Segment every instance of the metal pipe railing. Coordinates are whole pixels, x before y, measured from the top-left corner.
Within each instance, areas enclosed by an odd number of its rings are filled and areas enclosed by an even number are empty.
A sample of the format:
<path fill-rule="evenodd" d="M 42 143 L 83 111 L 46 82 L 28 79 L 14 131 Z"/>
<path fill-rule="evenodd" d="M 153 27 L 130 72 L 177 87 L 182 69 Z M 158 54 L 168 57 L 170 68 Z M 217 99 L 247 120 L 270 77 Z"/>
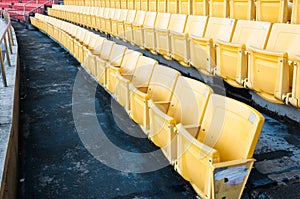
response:
<path fill-rule="evenodd" d="M 7 57 L 7 62 L 9 66 L 11 66 L 10 55 L 11 53 L 12 55 L 12 45 L 14 45 L 14 42 L 12 32 L 11 22 L 10 17 L 7 11 L 3 10 L 0 10 L 0 18 L 6 22 L 6 27 L 3 29 L 1 29 L 0 36 L 0 56 L 1 70 L 0 70 L 4 87 L 7 87 L 6 73 L 5 70 L 5 55 L 3 55 L 2 48 L 2 44 L 4 44 L 6 57 Z"/>

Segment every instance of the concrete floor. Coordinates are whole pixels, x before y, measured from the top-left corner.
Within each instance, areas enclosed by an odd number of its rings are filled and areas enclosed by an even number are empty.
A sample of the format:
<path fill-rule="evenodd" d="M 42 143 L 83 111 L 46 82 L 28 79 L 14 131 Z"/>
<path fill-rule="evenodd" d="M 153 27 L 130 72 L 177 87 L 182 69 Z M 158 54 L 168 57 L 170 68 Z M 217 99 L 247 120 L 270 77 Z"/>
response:
<path fill-rule="evenodd" d="M 155 146 L 148 139 L 143 138 L 143 134 L 139 127 L 129 119 L 125 112 L 111 97 L 106 91 L 102 88 L 81 68 L 79 63 L 67 52 L 49 38 L 39 31 L 27 30 L 19 23 L 14 23 L 19 45 L 21 74 L 20 101 L 21 116 L 20 137 L 20 169 L 19 198 L 181 198 L 197 198 L 191 186 L 178 175 L 171 166 L 164 167 L 165 160 Z M 266 122 L 254 156 L 257 160 L 247 185 L 243 198 L 300 198 L 299 188 L 300 164 L 300 130 L 299 125 L 287 125 L 282 121 L 275 120 L 265 114 Z M 106 138 L 123 151 L 111 151 L 102 144 Z M 142 173 L 141 168 L 146 168 L 151 172 Z M 124 156 L 124 151 L 130 151 L 131 156 Z M 104 134 L 97 134 L 99 126 Z M 95 114 L 99 125 L 94 125 Z M 164 168 L 154 170 L 155 166 Z M 147 156 L 142 154 L 153 154 Z"/>

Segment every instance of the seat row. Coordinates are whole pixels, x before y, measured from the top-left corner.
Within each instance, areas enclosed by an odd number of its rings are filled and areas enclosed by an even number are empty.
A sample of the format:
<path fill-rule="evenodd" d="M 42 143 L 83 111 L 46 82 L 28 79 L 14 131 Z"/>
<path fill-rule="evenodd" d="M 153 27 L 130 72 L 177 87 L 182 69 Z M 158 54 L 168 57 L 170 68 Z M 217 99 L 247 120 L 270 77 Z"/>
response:
<path fill-rule="evenodd" d="M 168 12 L 172 14 L 178 13 L 185 14 L 221 17 L 228 17 L 238 19 L 255 19 L 260 21 L 279 22 L 284 23 L 290 21 L 293 23 L 299 23 L 299 0 L 117 0 L 95 1 L 80 1 L 71 2 L 65 1 L 65 5 L 91 6 L 92 7 L 107 7 L 121 9 L 130 9 L 157 12 Z"/>
<path fill-rule="evenodd" d="M 153 53 L 158 53 L 163 55 L 167 59 L 174 59 L 185 66 L 193 66 L 205 74 L 210 75 L 214 74 L 221 77 L 232 86 L 240 88 L 244 87 L 249 88 L 255 91 L 263 98 L 274 103 L 283 103 L 290 104 L 299 108 L 300 106 L 300 85 L 299 60 L 300 50 L 297 46 L 300 41 L 300 25 L 296 24 L 289 24 L 244 20 L 237 20 L 233 19 L 192 15 L 163 13 L 119 9 L 103 8 L 104 16 L 94 19 L 91 17 L 89 21 L 87 15 L 83 14 L 78 14 L 71 15 L 66 12 L 61 12 L 54 8 L 49 10 L 49 14 L 81 25 L 85 24 L 91 28 L 95 28 L 103 32 L 132 43 L 133 44 L 149 50 Z M 119 15 L 115 15 L 118 11 Z"/>
<path fill-rule="evenodd" d="M 252 158 L 264 121 L 263 116 L 254 109 L 245 104 L 229 98 L 215 94 L 209 86 L 200 82 L 183 76 L 176 70 L 157 64 L 156 60 L 144 56 L 140 53 L 126 48 L 78 26 L 52 17 L 37 14 L 31 20 L 33 25 L 45 32 L 63 45 L 104 88 L 108 90 L 125 109 L 133 120 L 141 126 L 147 136 L 159 147 L 178 173 L 192 185 L 201 198 L 240 198 L 254 162 Z"/>

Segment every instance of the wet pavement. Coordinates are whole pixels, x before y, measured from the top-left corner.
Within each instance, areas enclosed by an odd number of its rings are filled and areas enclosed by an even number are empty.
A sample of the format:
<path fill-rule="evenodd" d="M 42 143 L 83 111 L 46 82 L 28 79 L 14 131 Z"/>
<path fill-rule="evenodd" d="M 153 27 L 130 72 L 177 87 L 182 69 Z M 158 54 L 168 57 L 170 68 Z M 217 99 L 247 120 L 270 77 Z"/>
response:
<path fill-rule="evenodd" d="M 131 121 L 125 112 L 104 89 L 100 86 L 81 68 L 79 63 L 66 51 L 44 34 L 38 31 L 24 29 L 22 24 L 14 22 L 14 26 L 18 39 L 19 47 L 21 76 L 20 83 L 20 149 L 19 198 L 173 198 L 197 198 L 191 186 L 176 173 L 171 166 L 164 167 L 160 169 L 153 169 L 154 165 L 166 161 L 154 145 L 147 139 L 143 137 L 143 133 L 137 124 Z M 265 115 L 266 121 L 254 157 L 257 161 L 249 179 L 243 198 L 300 198 L 298 191 L 300 187 L 300 128 L 296 125 L 285 125 L 283 121 L 278 121 Z M 100 144 L 108 140 L 121 150 L 113 151 Z M 149 172 L 143 173 L 140 168 L 148 168 Z M 126 157 L 124 151 L 131 152 Z M 98 133 L 100 127 L 102 134 Z M 95 117 L 98 125 L 95 125 Z"/>

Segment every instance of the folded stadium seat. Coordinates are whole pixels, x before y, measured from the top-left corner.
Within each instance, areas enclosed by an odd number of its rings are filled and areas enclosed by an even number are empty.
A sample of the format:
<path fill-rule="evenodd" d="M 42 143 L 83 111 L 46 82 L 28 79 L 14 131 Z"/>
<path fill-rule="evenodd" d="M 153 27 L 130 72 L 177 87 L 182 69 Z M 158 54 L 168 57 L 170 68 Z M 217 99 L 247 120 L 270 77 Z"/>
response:
<path fill-rule="evenodd" d="M 229 0 L 210 0 L 209 3 L 209 16 L 214 17 L 225 17 L 223 18 L 229 17 Z"/>
<path fill-rule="evenodd" d="M 119 73 L 123 75 L 132 75 L 133 73 L 139 58 L 142 54 L 136 51 L 130 50 L 126 50 L 123 60 L 120 67 L 112 66 L 107 68 L 107 88 L 111 93 L 115 93 L 115 88 L 117 84 L 117 80 L 116 76 L 118 72 Z"/>
<path fill-rule="evenodd" d="M 152 12 L 157 12 L 157 1 L 155 0 L 149 0 L 149 11 Z"/>
<path fill-rule="evenodd" d="M 220 95 L 212 94 L 208 102 L 201 125 L 201 127 L 195 137 L 189 131 L 189 129 L 180 124 L 176 126 L 178 132 L 177 159 L 175 162 L 175 170 L 185 179 L 190 182 L 197 193 L 201 198 L 241 198 L 243 190 L 255 160 L 252 157 L 263 126 L 264 120 L 263 116 L 257 111 L 251 107 L 238 101 Z"/>
<path fill-rule="evenodd" d="M 262 49 L 266 46 L 271 27 L 271 22 L 265 22 L 245 20 L 238 20 L 231 42 L 224 42 L 220 40 L 216 41 L 217 49 L 217 61 L 216 74 L 220 76 L 228 83 L 232 86 L 242 88 L 245 80 L 248 76 L 248 66 L 247 61 L 248 57 L 247 48 L 251 46 Z"/>
<path fill-rule="evenodd" d="M 109 14 L 113 14 L 114 15 L 110 15 L 108 19 L 107 17 L 105 20 L 105 31 L 103 31 L 107 34 L 111 34 L 112 30 L 112 20 L 115 20 L 119 18 L 121 13 L 121 9 L 114 9 L 114 12 Z"/>
<path fill-rule="evenodd" d="M 93 26 L 93 17 L 91 16 L 95 16 L 98 8 L 94 7 L 90 7 L 90 11 L 87 15 L 87 27 L 91 28 L 92 30 Z"/>
<path fill-rule="evenodd" d="M 177 141 L 175 129 L 176 124 L 180 123 L 184 126 L 194 130 L 194 132 L 190 132 L 195 136 L 200 127 L 206 106 L 211 93 L 213 93 L 212 89 L 205 84 L 199 81 L 191 79 L 186 77 L 180 76 L 177 81 L 171 100 L 161 103 L 156 103 L 149 99 L 149 107 L 150 129 L 148 137 L 153 141 L 155 145 L 159 146 L 171 164 L 173 164 L 177 156 Z"/>
<path fill-rule="evenodd" d="M 208 75 L 213 74 L 216 63 L 215 54 L 215 43 L 217 39 L 222 39 L 223 41 L 230 42 L 232 37 L 236 21 L 235 19 L 213 17 L 209 17 L 207 26 L 205 32 L 204 37 L 200 37 L 192 35 L 190 35 L 191 40 L 190 45 L 190 64 L 205 74 Z"/>
<path fill-rule="evenodd" d="M 270 35 L 265 50 L 257 48 L 251 47 L 249 49 L 249 53 L 250 55 L 248 68 L 249 68 L 248 74 L 248 78 L 246 82 L 246 86 L 256 91 L 258 95 L 267 100 L 271 102 L 277 103 L 281 103 L 285 98 L 287 93 L 291 91 L 292 82 L 292 78 L 293 62 L 300 53 L 299 43 L 300 41 L 300 25 L 292 24 L 287 24 L 275 23 L 272 27 Z"/>
<path fill-rule="evenodd" d="M 53 27 L 53 38 L 57 41 L 59 42 L 60 41 L 60 37 L 59 39 L 60 35 L 60 32 L 62 28 L 63 24 L 64 26 L 64 21 L 60 20 L 57 20 L 57 22 L 56 26 Z"/>
<path fill-rule="evenodd" d="M 101 29 L 101 25 L 100 27 L 101 23 L 101 17 L 105 16 L 104 15 L 104 12 L 105 8 L 101 7 L 99 9 L 98 7 L 98 12 L 96 14 L 95 19 L 95 23 L 96 21 L 94 29 L 98 30 L 99 32 Z"/>
<path fill-rule="evenodd" d="M 81 30 L 74 40 L 74 51 L 72 53 L 75 58 L 81 63 L 79 59 L 79 52 L 80 54 L 79 49 L 82 44 L 83 44 L 84 40 L 88 34 L 89 35 L 91 33 L 90 31 L 83 29 L 81 29 Z"/>
<path fill-rule="evenodd" d="M 87 53 L 86 63 L 85 61 L 84 64 L 85 68 L 89 71 L 92 76 L 96 77 L 96 57 L 100 57 L 100 55 L 102 51 L 103 44 L 106 39 L 105 38 L 98 35 L 97 35 L 93 37 L 90 44 L 86 50 L 85 51 L 87 50 L 89 52 L 84 52 Z"/>
<path fill-rule="evenodd" d="M 130 10 L 134 10 L 135 9 L 134 6 L 134 0 L 127 0 L 127 9 Z"/>
<path fill-rule="evenodd" d="M 254 20 L 255 18 L 255 4 L 254 0 L 230 0 L 230 18 L 246 20 Z"/>
<path fill-rule="evenodd" d="M 127 0 L 121 0 L 121 9 L 127 9 Z"/>
<path fill-rule="evenodd" d="M 192 14 L 192 9 L 191 4 L 189 0 L 179 0 L 178 5 L 178 13 L 183 14 L 189 15 Z"/>
<path fill-rule="evenodd" d="M 151 100 L 156 103 L 160 103 L 169 102 L 171 98 L 178 78 L 180 74 L 177 70 L 167 67 L 161 65 L 157 65 L 154 69 L 148 85 L 144 85 L 137 87 L 130 85 L 130 115 L 134 121 L 140 125 L 146 134 L 148 134 L 149 124 L 149 113 L 148 100 L 152 99 Z"/>
<path fill-rule="evenodd" d="M 141 10 L 148 11 L 149 10 L 148 1 L 149 0 L 141 0 Z"/>
<path fill-rule="evenodd" d="M 99 29 L 102 33 L 105 29 L 105 19 L 108 18 L 109 18 L 110 12 L 112 9 L 113 8 L 106 8 L 108 7 L 104 8 L 103 14 L 104 15 L 100 16 L 100 24 L 97 25 L 100 26 Z"/>
<path fill-rule="evenodd" d="M 266 21 L 274 23 L 286 23 L 288 19 L 288 0 L 257 0 L 256 3 L 256 20 L 259 21 Z"/>
<path fill-rule="evenodd" d="M 146 12 L 145 19 L 144 18 L 144 22 L 141 26 L 141 24 L 133 24 L 133 43 L 138 46 L 142 48 L 144 48 L 144 29 L 147 28 L 154 28 L 156 17 L 157 13 L 155 12 Z"/>
<path fill-rule="evenodd" d="M 297 55 L 294 62 L 293 75 L 292 92 L 287 95 L 286 102 L 287 104 L 291 103 L 290 104 L 299 108 L 300 108 L 300 56 L 298 55 Z"/>
<path fill-rule="evenodd" d="M 155 25 L 153 29 L 153 27 L 144 26 L 144 48 L 145 48 L 151 51 L 151 53 L 156 54 L 156 37 L 155 30 L 158 29 L 167 29 L 169 22 L 171 14 L 169 13 L 158 13 L 155 21 Z"/>
<path fill-rule="evenodd" d="M 133 35 L 133 25 L 136 26 L 141 26 L 143 25 L 146 13 L 146 11 L 138 10 L 136 13 L 134 20 L 133 19 L 132 23 L 125 22 L 125 40 L 129 42 L 133 43 L 134 40 Z"/>
<path fill-rule="evenodd" d="M 101 26 L 102 32 L 105 32 L 103 33 L 107 34 L 111 27 L 110 26 L 111 19 L 115 16 L 114 15 L 116 9 L 114 8 L 110 8 L 109 12 L 107 16 L 103 18 L 104 20 L 104 26 Z"/>
<path fill-rule="evenodd" d="M 151 58 L 143 56 L 140 56 L 137 63 L 134 71 L 133 74 L 125 74 L 121 73 L 122 71 L 116 73 L 117 82 L 115 90 L 115 96 L 117 100 L 125 109 L 129 114 L 130 108 L 130 92 L 129 85 L 131 85 L 135 88 L 148 86 L 153 70 L 157 63 L 157 61 Z"/>
<path fill-rule="evenodd" d="M 73 14 L 75 15 L 75 24 L 80 25 L 81 25 L 82 18 L 82 14 L 80 13 L 83 13 L 84 6 L 78 6 L 76 10 Z"/>
<path fill-rule="evenodd" d="M 81 21 L 81 25 L 85 27 L 89 27 L 90 21 L 89 14 L 90 16 L 91 11 L 91 7 L 85 6 L 83 8 L 83 12 L 81 14 L 81 18 L 82 16 Z"/>
<path fill-rule="evenodd" d="M 155 31 L 156 45 L 156 49 L 155 47 L 156 52 L 163 55 L 165 59 L 171 60 L 171 48 L 174 46 L 171 46 L 170 36 L 170 32 L 177 32 L 182 33 L 184 30 L 186 22 L 187 16 L 188 15 L 182 14 L 172 14 L 170 18 L 170 19 L 169 23 L 167 27 L 160 28 L 156 28 Z"/>
<path fill-rule="evenodd" d="M 137 10 L 141 10 L 141 0 L 134 0 L 134 9 Z"/>
<path fill-rule="evenodd" d="M 84 48 L 87 48 L 88 44 L 89 45 L 94 34 L 93 32 L 89 31 L 85 34 L 84 40 L 79 44 L 78 45 L 78 60 L 82 65 L 84 62 L 85 56 L 84 52 Z"/>
<path fill-rule="evenodd" d="M 113 45 L 112 46 L 111 51 L 107 60 L 105 56 L 102 56 L 103 52 L 101 52 L 100 57 L 96 57 L 96 62 L 97 70 L 96 68 L 97 74 L 97 79 L 100 84 L 104 87 L 106 87 L 107 79 L 107 68 L 110 67 L 120 67 L 121 64 L 125 53 L 127 49 L 128 48 L 122 45 L 115 44 Z M 105 42 L 107 42 L 107 40 L 105 40 L 103 44 L 104 45 L 102 49 L 106 48 L 105 47 Z"/>
<path fill-rule="evenodd" d="M 173 14 L 174 14 L 178 13 L 177 2 L 178 4 L 177 0 L 167 0 L 167 12 Z"/>
<path fill-rule="evenodd" d="M 111 25 L 112 29 L 111 34 L 116 37 L 118 37 L 118 23 L 125 25 L 124 24 L 124 20 L 125 22 L 128 12 L 128 10 L 126 9 L 121 9 L 120 15 L 118 19 L 112 19 L 111 21 Z"/>
<path fill-rule="evenodd" d="M 105 4 L 104 7 L 106 7 L 110 8 L 110 0 L 104 0 Z"/>
<path fill-rule="evenodd" d="M 167 0 L 157 0 L 157 12 L 167 12 Z"/>
<path fill-rule="evenodd" d="M 184 32 L 176 32 L 172 31 L 170 32 L 171 44 L 171 55 L 173 59 L 177 60 L 180 64 L 184 66 L 188 66 L 190 59 L 190 37 L 191 35 L 199 37 L 203 37 L 204 35 L 205 29 L 207 24 L 208 18 L 207 16 L 203 16 L 189 15 L 187 21 Z"/>
<path fill-rule="evenodd" d="M 126 35 L 130 34 L 128 33 L 126 33 L 126 28 L 129 27 L 125 25 L 127 24 L 131 25 L 133 22 L 135 18 L 136 12 L 136 10 L 128 10 L 127 17 L 126 15 L 126 20 L 124 21 L 118 21 L 118 34 L 117 38 L 125 40 Z M 128 35 L 127 37 L 129 37 Z"/>
<path fill-rule="evenodd" d="M 110 6 L 108 7 L 115 8 L 116 8 L 116 4 L 114 3 L 118 0 L 110 0 Z"/>
<path fill-rule="evenodd" d="M 192 0 L 192 11 L 193 15 L 208 16 L 209 10 L 209 5 L 208 0 Z"/>
<path fill-rule="evenodd" d="M 300 22 L 300 5 L 299 0 L 293 0 L 292 12 L 291 21 L 292 24 L 299 24 Z"/>
<path fill-rule="evenodd" d="M 116 0 L 115 3 L 115 8 L 121 9 L 121 1 L 120 0 Z"/>

